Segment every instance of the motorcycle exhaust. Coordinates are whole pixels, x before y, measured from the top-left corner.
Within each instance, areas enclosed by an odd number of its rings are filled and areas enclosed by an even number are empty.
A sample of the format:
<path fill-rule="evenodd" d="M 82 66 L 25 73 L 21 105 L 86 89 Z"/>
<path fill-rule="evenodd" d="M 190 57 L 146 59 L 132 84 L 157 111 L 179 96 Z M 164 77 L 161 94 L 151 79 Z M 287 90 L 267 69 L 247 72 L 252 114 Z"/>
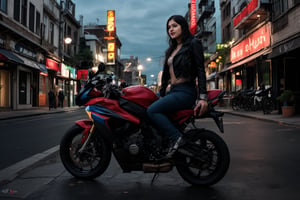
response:
<path fill-rule="evenodd" d="M 163 172 L 168 172 L 172 170 L 172 164 L 168 162 L 159 164 L 148 163 L 144 163 L 143 165 L 143 169 L 144 173 L 148 173 Z"/>

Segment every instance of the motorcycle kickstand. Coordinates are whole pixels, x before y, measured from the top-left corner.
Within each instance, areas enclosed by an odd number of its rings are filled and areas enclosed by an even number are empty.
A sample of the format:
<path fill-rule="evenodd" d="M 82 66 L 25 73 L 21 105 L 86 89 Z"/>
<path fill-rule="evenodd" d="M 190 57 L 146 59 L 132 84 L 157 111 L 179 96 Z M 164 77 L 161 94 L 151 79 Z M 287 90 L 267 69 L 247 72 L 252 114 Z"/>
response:
<path fill-rule="evenodd" d="M 159 174 L 159 172 L 155 172 L 153 177 L 151 181 L 151 185 L 153 185 L 154 181 L 158 178 Z"/>

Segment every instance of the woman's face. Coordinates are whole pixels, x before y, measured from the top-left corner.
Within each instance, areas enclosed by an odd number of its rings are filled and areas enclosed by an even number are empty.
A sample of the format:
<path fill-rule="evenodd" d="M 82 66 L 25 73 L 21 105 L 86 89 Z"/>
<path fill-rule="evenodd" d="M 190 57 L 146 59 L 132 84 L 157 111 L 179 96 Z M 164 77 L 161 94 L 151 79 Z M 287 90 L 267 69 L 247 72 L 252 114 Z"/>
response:
<path fill-rule="evenodd" d="M 169 35 L 172 39 L 181 40 L 182 32 L 181 25 L 176 22 L 172 19 L 168 22 L 168 33 Z"/>

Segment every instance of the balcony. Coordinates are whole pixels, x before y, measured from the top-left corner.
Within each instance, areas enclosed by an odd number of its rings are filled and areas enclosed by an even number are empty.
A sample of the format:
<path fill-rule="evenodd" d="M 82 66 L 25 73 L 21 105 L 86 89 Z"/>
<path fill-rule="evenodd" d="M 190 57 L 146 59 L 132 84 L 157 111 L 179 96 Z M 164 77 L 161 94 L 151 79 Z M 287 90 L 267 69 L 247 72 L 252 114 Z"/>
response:
<path fill-rule="evenodd" d="M 199 3 L 199 7 L 203 5 L 207 5 L 207 4 L 209 0 L 200 0 Z"/>
<path fill-rule="evenodd" d="M 203 6 L 200 8 L 199 9 L 199 21 L 201 21 L 206 18 L 209 18 L 215 11 L 214 3 L 211 3 L 213 4 Z"/>
<path fill-rule="evenodd" d="M 234 28 L 239 29 L 246 29 L 252 27 L 257 24 L 267 19 L 269 15 L 269 11 L 270 1 L 262 0 L 251 0 L 247 5 L 247 6 L 242 9 L 233 19 L 233 24 Z"/>
<path fill-rule="evenodd" d="M 212 34 L 212 31 L 207 28 L 209 27 L 201 27 L 199 33 L 198 31 L 197 36 L 201 37 L 199 38 L 206 37 L 207 37 Z"/>
<path fill-rule="evenodd" d="M 220 0 L 220 7 L 222 7 L 227 1 L 228 0 Z"/>

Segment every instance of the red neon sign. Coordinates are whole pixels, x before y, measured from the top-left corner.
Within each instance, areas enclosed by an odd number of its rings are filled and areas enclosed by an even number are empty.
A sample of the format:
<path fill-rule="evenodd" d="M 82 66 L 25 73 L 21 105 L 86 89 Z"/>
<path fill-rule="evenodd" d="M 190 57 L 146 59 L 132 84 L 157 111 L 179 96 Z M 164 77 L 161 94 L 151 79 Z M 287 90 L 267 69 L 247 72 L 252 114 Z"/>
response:
<path fill-rule="evenodd" d="M 238 25 L 243 19 L 249 17 L 255 10 L 255 9 L 259 7 L 259 0 L 251 0 L 245 8 L 243 8 L 243 9 L 233 20 L 233 25 L 234 27 Z"/>
<path fill-rule="evenodd" d="M 49 69 L 51 69 L 56 71 L 60 71 L 60 68 L 57 62 L 51 59 L 47 58 L 46 61 L 46 67 Z"/>
<path fill-rule="evenodd" d="M 270 46 L 270 24 L 266 24 L 250 35 L 235 46 L 231 48 L 231 62 L 233 63 L 238 61 L 260 50 L 269 46 Z"/>
<path fill-rule="evenodd" d="M 115 30 L 115 11 L 113 10 L 108 10 L 107 13 L 107 31 L 110 32 L 114 32 Z"/>
<path fill-rule="evenodd" d="M 196 34 L 195 33 L 197 26 L 197 13 L 196 8 L 197 8 L 196 4 L 196 0 L 191 0 L 190 17 L 190 31 L 192 34 Z"/>
<path fill-rule="evenodd" d="M 77 72 L 77 76 L 79 80 L 80 79 L 87 80 L 88 78 L 88 70 L 86 69 L 82 70 L 78 70 Z"/>

